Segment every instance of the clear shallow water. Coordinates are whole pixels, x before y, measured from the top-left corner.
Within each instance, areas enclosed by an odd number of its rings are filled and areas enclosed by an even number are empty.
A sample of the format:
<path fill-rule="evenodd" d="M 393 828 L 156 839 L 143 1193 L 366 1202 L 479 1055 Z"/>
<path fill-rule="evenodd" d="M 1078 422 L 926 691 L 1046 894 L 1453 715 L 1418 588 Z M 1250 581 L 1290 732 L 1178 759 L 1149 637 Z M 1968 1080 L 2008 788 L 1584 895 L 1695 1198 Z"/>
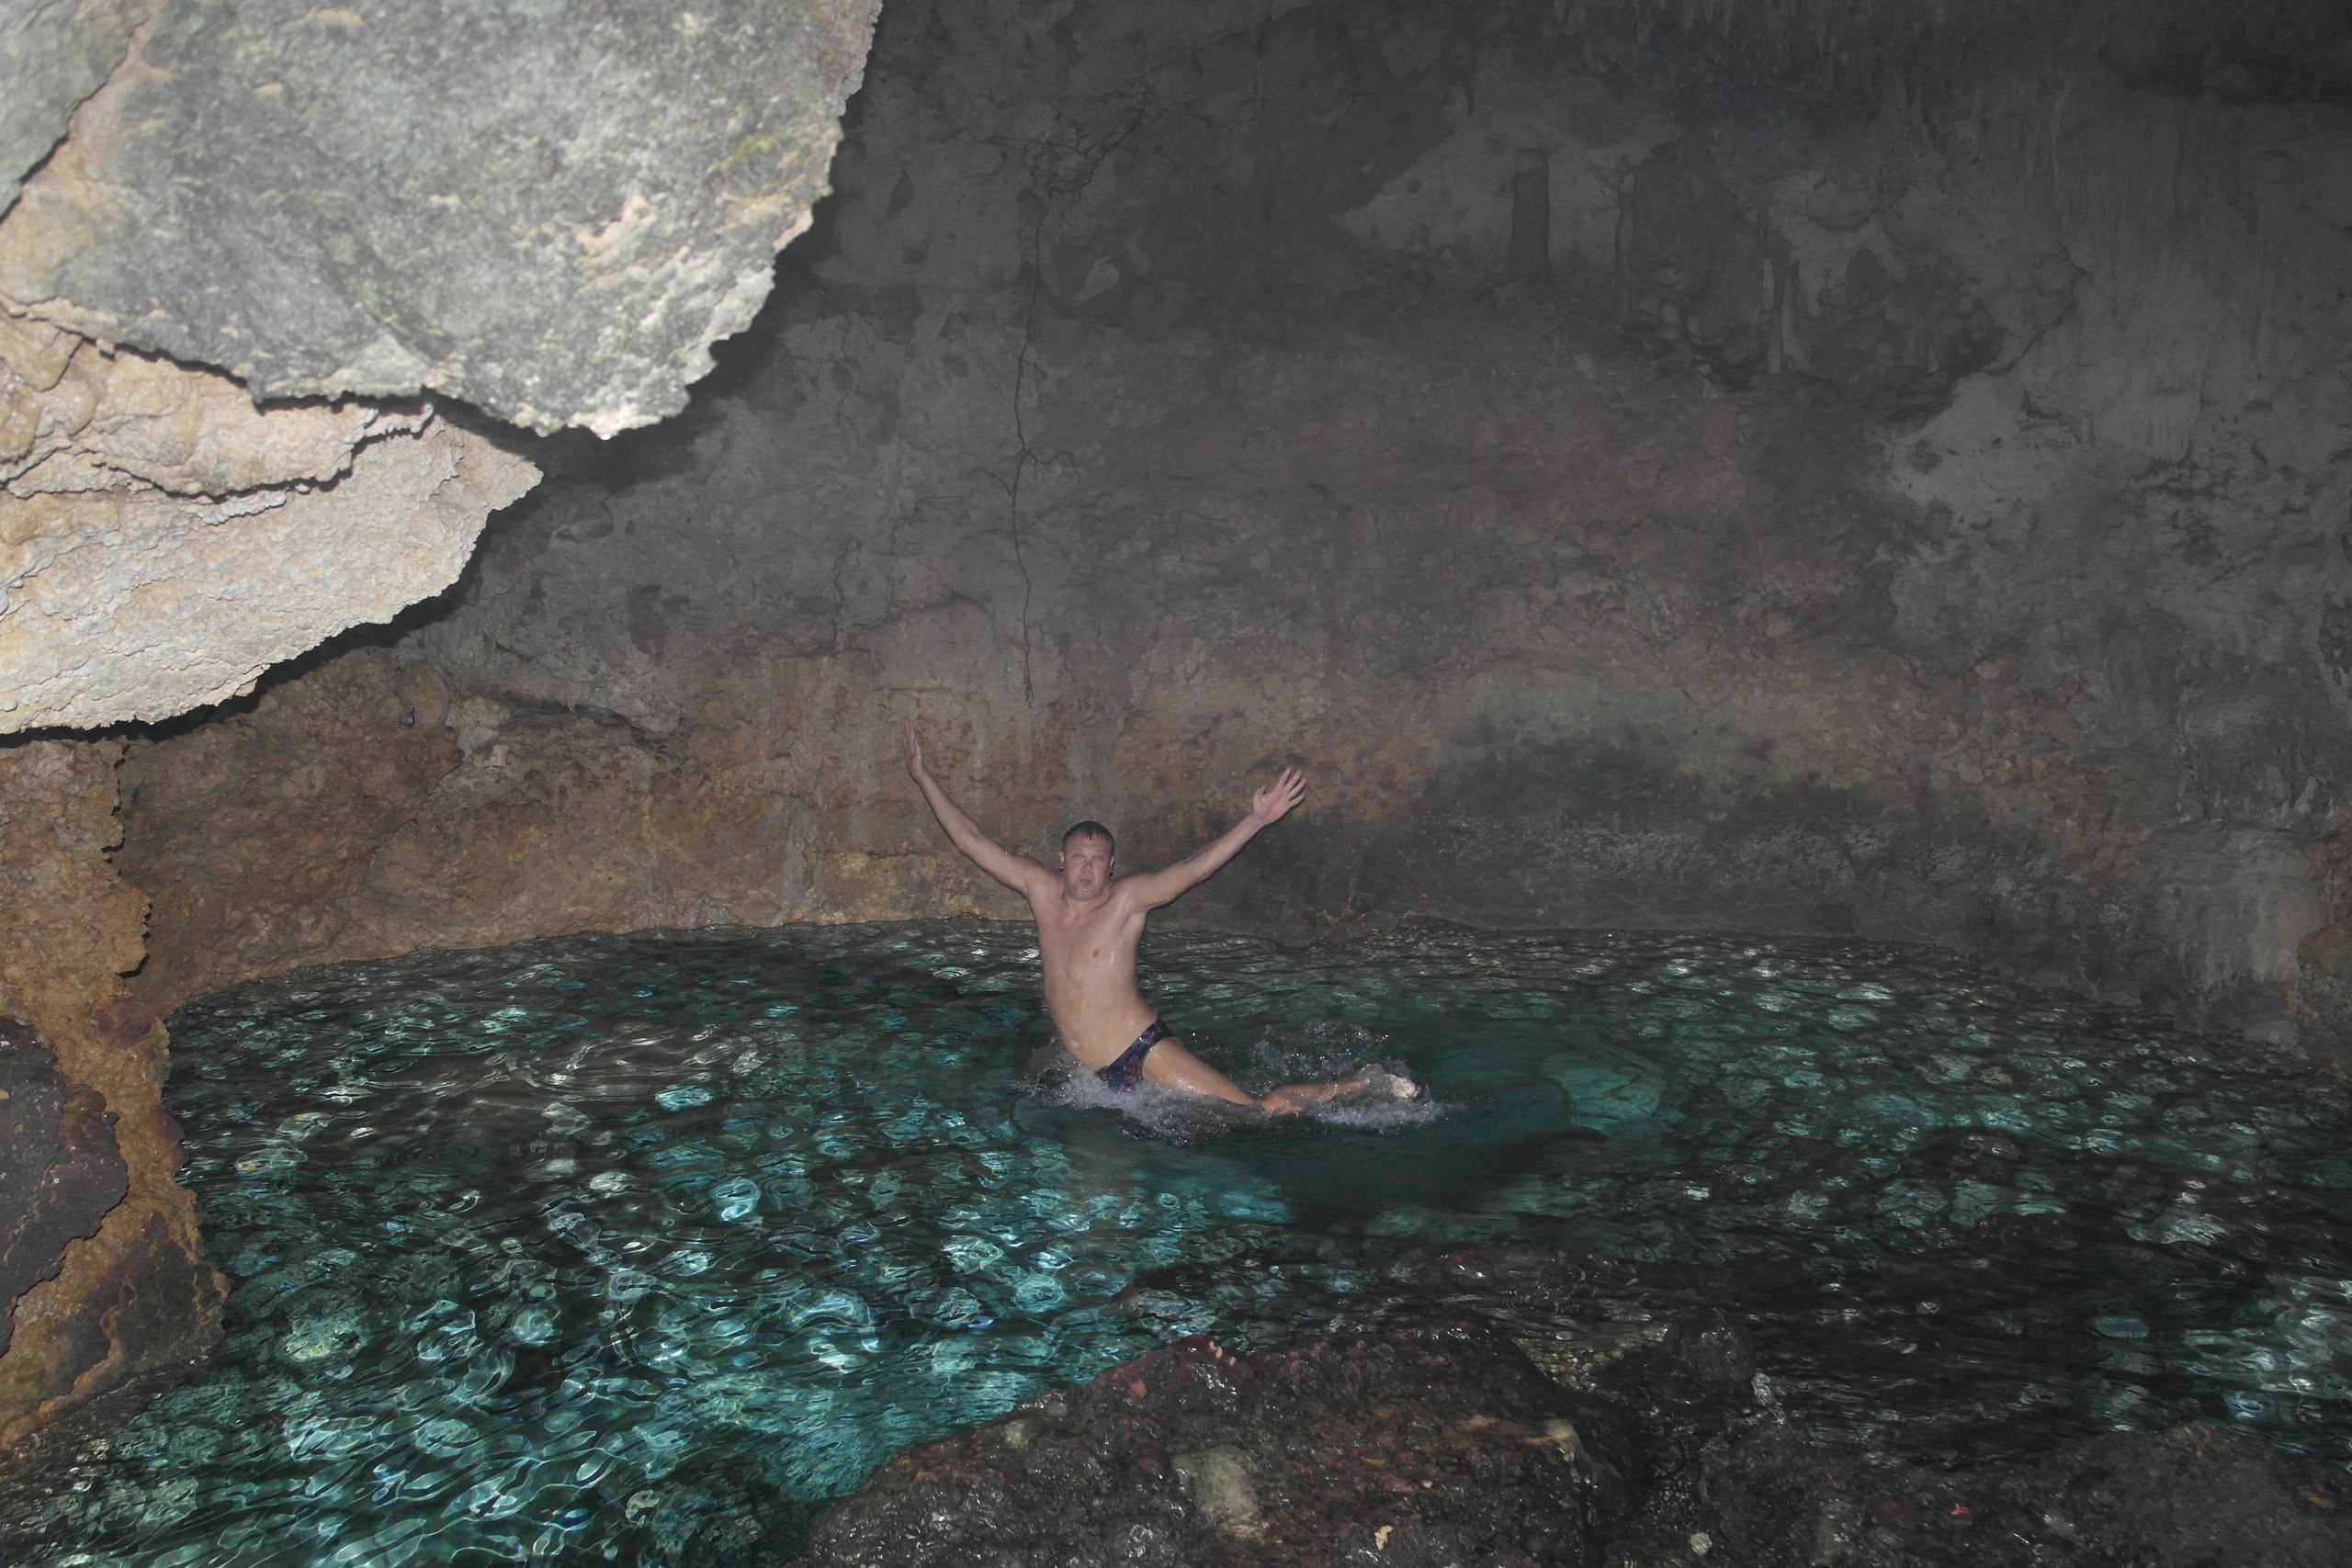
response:
<path fill-rule="evenodd" d="M 174 1086 L 213 1254 L 234 1281 L 226 1341 L 209 1367 L 119 1435 L 107 1465 L 49 1501 L 36 1564 L 737 1563 L 789 1554 L 810 1518 L 887 1456 L 1192 1330 L 1253 1344 L 1442 1297 L 1452 1249 L 1525 1241 L 1596 1256 L 1616 1315 L 1712 1299 L 1750 1315 L 1783 1404 L 1817 1429 L 1948 1460 L 2019 1451 L 2080 1432 L 2208 1416 L 2352 1462 L 2352 1100 L 2342 1088 L 2213 1060 L 2198 1042 L 1909 953 L 1807 943 L 1478 933 L 1435 927 L 1299 954 L 1235 939 L 1164 934 L 1148 942 L 1146 987 L 1187 1043 L 1259 1087 L 1372 1057 L 1409 1063 L 1440 1103 L 1377 1124 L 1237 1124 L 1093 1109 L 1027 1070 L 1046 1037 L 1026 933 L 1003 926 L 934 924 L 576 940 L 306 972 L 217 996 L 175 1016 Z"/>

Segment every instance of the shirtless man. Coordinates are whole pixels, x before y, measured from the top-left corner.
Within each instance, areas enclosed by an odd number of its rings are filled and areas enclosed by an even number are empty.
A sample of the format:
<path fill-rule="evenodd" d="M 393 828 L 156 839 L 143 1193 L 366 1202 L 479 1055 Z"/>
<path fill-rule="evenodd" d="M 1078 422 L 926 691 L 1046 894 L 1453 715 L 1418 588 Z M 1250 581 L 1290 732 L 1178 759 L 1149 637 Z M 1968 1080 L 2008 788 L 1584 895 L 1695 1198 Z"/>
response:
<path fill-rule="evenodd" d="M 1149 911 L 1165 906 L 1219 869 L 1263 828 L 1280 819 L 1304 797 L 1304 774 L 1293 768 L 1254 794 L 1250 813 L 1204 849 L 1160 871 L 1113 879 L 1114 843 L 1109 831 L 1094 822 L 1079 823 L 1065 833 L 1057 872 L 990 840 L 928 773 L 911 718 L 902 727 L 906 767 L 954 845 L 989 875 L 1026 897 L 1035 922 L 1047 1007 L 1064 1048 L 1111 1089 L 1128 1092 L 1142 1079 L 1278 1114 L 1293 1113 L 1340 1094 L 1364 1089 L 1402 1100 L 1419 1096 L 1418 1085 L 1379 1068 L 1341 1083 L 1295 1084 L 1253 1097 L 1182 1046 L 1163 1027 L 1135 983 L 1137 946 Z"/>

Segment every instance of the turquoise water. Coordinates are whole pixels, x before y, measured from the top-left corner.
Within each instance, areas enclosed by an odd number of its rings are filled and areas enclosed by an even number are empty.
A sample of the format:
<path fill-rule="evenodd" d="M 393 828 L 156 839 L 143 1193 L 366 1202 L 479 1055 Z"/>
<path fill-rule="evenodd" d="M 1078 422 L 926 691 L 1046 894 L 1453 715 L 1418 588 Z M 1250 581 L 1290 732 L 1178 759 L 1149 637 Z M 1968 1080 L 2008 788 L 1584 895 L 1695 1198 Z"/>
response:
<path fill-rule="evenodd" d="M 1462 1248 L 1534 1243 L 1596 1258 L 1588 1319 L 1714 1300 L 1753 1321 L 1780 1403 L 1820 1431 L 1951 1460 L 2024 1450 L 2071 1434 L 2202 1416 L 2245 1424 L 2284 1444 L 2352 1461 L 2352 1103 L 2344 1088 L 2219 1061 L 2195 1040 L 1902 951 L 1704 938 L 1499 935 L 1433 927 L 1297 953 L 1243 940 L 1164 933 L 1148 943 L 1146 987 L 1187 1043 L 1260 1087 L 1376 1057 L 1411 1065 L 1437 1105 L 1373 1122 L 1253 1124 L 1097 1109 L 1033 1066 L 1046 1037 L 1024 931 L 950 923 L 572 940 L 303 972 L 207 998 L 175 1016 L 173 1089 L 211 1249 L 234 1285 L 220 1353 L 112 1441 L 109 1460 L 43 1502 L 27 1562 L 46 1565 L 739 1563 L 789 1556 L 814 1516 L 888 1455 L 1193 1330 L 1252 1344 L 1457 1296 Z"/>

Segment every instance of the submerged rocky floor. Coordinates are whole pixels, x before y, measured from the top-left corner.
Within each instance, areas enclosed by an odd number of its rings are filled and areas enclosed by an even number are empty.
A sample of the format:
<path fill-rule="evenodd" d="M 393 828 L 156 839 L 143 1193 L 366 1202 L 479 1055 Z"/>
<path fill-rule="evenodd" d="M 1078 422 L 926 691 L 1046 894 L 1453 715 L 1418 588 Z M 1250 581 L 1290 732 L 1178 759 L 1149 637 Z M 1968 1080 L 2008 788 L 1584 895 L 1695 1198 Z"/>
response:
<path fill-rule="evenodd" d="M 1484 933 L 1431 925 L 1306 951 L 1180 932 L 1153 939 L 1145 983 L 1180 1034 L 1248 1082 L 1396 1059 L 1431 1084 L 1433 1109 L 1284 1124 L 1238 1124 L 1145 1100 L 1117 1115 L 1034 1065 L 1046 1040 L 1025 931 L 979 922 L 580 938 L 302 972 L 215 996 L 177 1014 L 175 1091 L 213 1249 L 236 1285 L 221 1354 L 79 1468 L 14 1501 L 0 1545 L 41 1568 L 501 1562 L 763 1562 L 841 1544 L 814 1525 L 888 1460 L 1198 1334 L 1245 1358 L 1308 1336 L 1408 1335 L 1459 1322 L 1631 1411 L 1641 1467 L 1736 1499 L 1823 1498 L 1809 1515 L 1752 1523 L 1756 1540 L 1923 1489 L 1915 1474 L 2032 1474 L 2114 1435 L 2219 1422 L 2220 1474 L 2336 1475 L 2352 1454 L 2352 1091 L 1906 949 L 1711 937 Z M 1554 1539 L 1580 1554 L 1636 1517 L 1677 1524 L 1663 1551 L 1691 1551 L 1676 1484 L 1644 1502 L 1569 1506 Z M 1697 1379 L 1648 1362 L 1691 1323 L 1720 1324 L 1738 1375 Z M 1548 1414 L 1466 1409 L 1544 1434 Z"/>
<path fill-rule="evenodd" d="M 1809 1441 L 1774 1414 L 1744 1335 L 1720 1313 L 1700 1311 L 1648 1333 L 1564 1331 L 1520 1348 L 1478 1317 L 1462 1316 L 1386 1332 L 1306 1339 L 1239 1359 L 1198 1336 L 1024 1404 L 1002 1421 L 899 1455 L 820 1524 L 806 1568 L 1044 1568 L 1057 1564 L 1133 1563 L 1157 1568 L 1649 1568 L 1713 1562 L 1752 1568 L 1850 1563 L 2021 1568 L 2068 1562 L 2328 1568 L 2352 1561 L 2352 1485 L 2340 1469 L 2207 1423 L 2075 1440 L 2033 1460 L 1940 1472 Z"/>

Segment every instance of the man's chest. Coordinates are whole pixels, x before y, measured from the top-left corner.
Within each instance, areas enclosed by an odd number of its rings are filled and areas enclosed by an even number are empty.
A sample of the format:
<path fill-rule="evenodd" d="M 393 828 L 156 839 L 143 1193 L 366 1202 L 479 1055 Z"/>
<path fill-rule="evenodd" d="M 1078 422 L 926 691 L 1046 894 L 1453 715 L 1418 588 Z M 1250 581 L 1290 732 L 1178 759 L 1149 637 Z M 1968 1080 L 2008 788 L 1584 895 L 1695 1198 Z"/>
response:
<path fill-rule="evenodd" d="M 1041 953 L 1047 963 L 1085 969 L 1132 966 L 1140 931 L 1140 920 L 1114 910 L 1074 912 L 1057 911 L 1050 917 L 1041 913 L 1038 922 Z"/>

